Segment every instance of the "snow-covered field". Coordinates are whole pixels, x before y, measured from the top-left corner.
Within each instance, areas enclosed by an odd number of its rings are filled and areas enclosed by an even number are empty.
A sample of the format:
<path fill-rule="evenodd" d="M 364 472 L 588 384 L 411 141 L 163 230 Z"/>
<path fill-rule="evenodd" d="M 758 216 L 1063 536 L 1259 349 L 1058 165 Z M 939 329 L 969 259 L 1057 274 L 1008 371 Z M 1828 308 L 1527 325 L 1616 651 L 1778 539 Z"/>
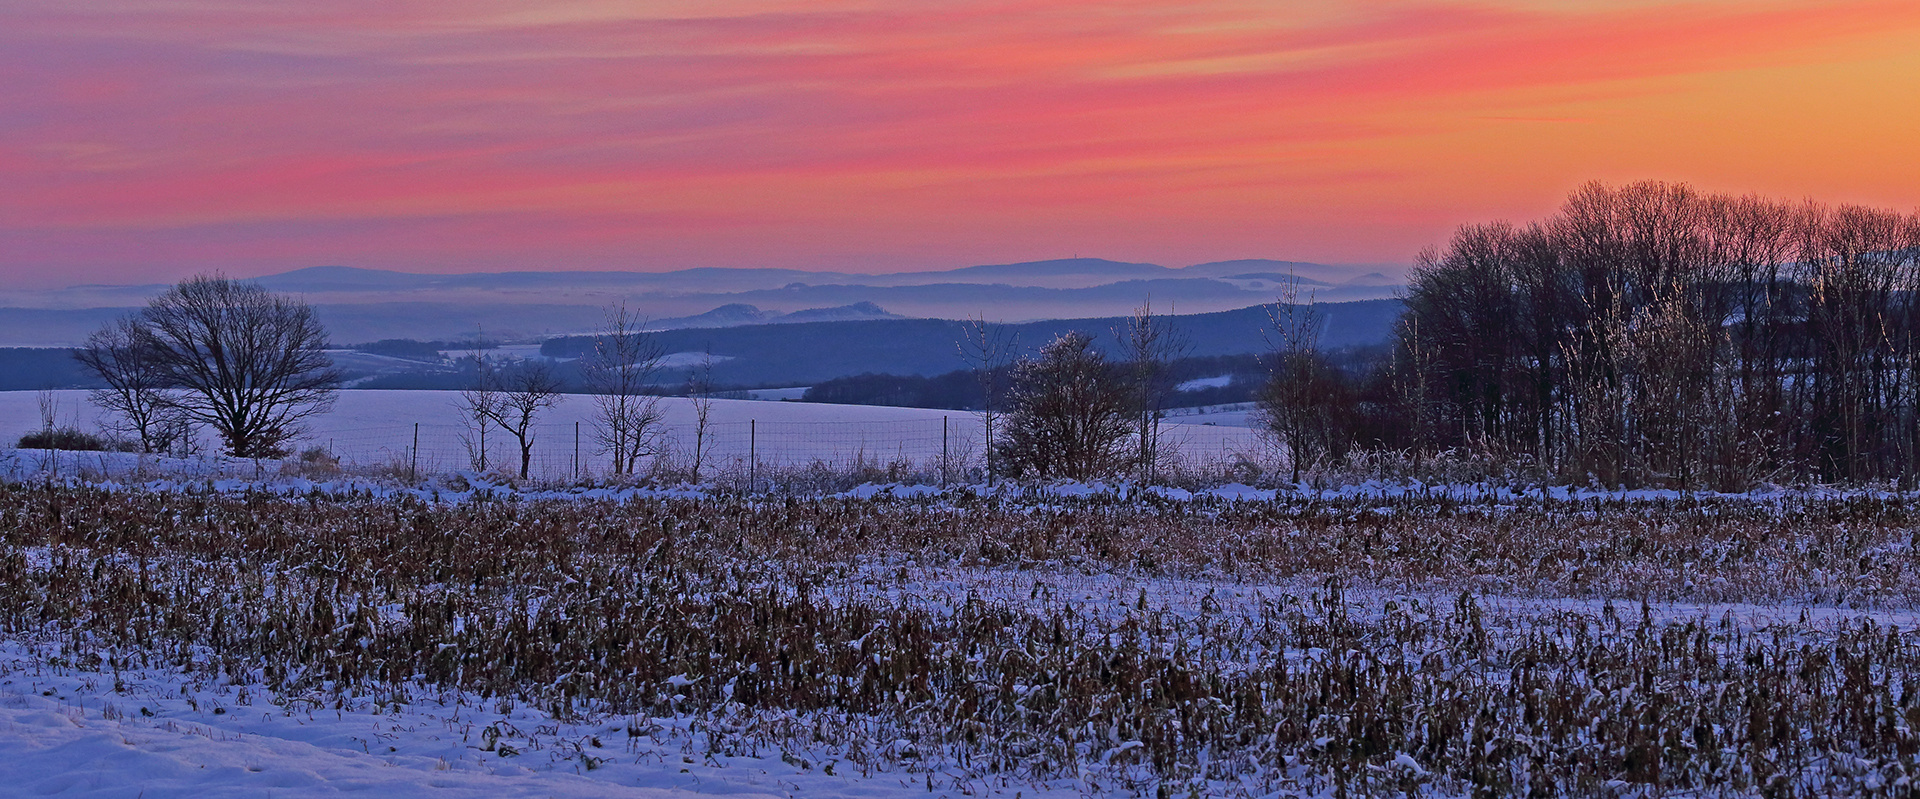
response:
<path fill-rule="evenodd" d="M 0 794 L 123 797 L 382 795 L 571 797 L 692 795 L 878 797 L 1537 795 L 1615 796 L 1900 795 L 1919 771 L 1920 693 L 1920 518 L 1911 495 L 1875 491 L 1775 490 L 1736 495 L 1372 484 L 1314 491 L 1137 489 L 1131 486 L 866 486 L 830 497 L 751 497 L 708 488 L 406 486 L 355 479 L 168 480 L 99 492 L 37 451 L 4 451 L 0 491 L 0 769 Z"/>
<path fill-rule="evenodd" d="M 47 665 L 50 658 L 16 643 L 0 645 L 0 795 L 143 799 L 200 799 L 356 795 L 402 799 L 425 797 L 561 799 L 656 799 L 698 796 L 847 798 L 997 796 L 1061 797 L 1082 795 L 1077 786 L 998 785 L 926 774 L 874 773 L 774 752 L 712 752 L 690 716 L 612 717 L 565 723 L 532 708 L 454 692 L 432 691 L 357 697 L 341 702 L 279 701 L 263 686 L 214 681 L 169 669 L 132 669 L 110 674 Z"/>
<path fill-rule="evenodd" d="M 693 715 L 594 715 L 563 720 L 530 705 L 422 684 L 359 696 L 289 696 L 262 685 L 163 667 L 77 668 L 54 643 L 0 642 L 0 787 L 0 795 L 162 799 L 356 794 L 386 797 L 633 797 L 641 799 L 703 795 L 746 797 L 1033 797 L 1037 799 L 1135 792 L 1118 773 L 1094 767 L 1076 778 L 1031 781 L 948 770 L 863 766 L 832 747 L 758 749 L 709 734 L 712 719 Z M 886 597 L 945 612 L 976 602 L 1027 604 L 1042 594 L 1085 615 L 1125 619 L 1141 601 L 1189 619 L 1276 602 L 1298 602 L 1314 593 L 1312 586 L 964 569 L 914 569 L 905 582 L 876 568 L 857 578 Z M 1662 624 L 1714 623 L 1728 618 L 1745 630 L 1838 630 L 1870 620 L 1891 629 L 1914 629 L 1920 613 L 1816 607 L 1653 603 L 1649 617 Z M 1599 618 L 1604 611 L 1601 601 L 1495 599 L 1487 603 L 1488 626 L 1522 631 L 1563 625 L 1568 614 Z M 1375 615 L 1395 602 L 1443 609 L 1452 598 L 1385 592 L 1348 594 L 1354 613 Z M 1331 795 L 1304 789 L 1275 795 Z M 1639 607 L 1623 603 L 1619 613 L 1639 614 Z"/>
<path fill-rule="evenodd" d="M 714 400 L 707 436 L 707 463 L 723 466 L 755 457 L 766 466 L 794 466 L 819 461 L 842 466 L 857 460 L 873 462 L 907 461 L 922 467 L 938 462 L 944 451 L 952 462 L 978 464 L 982 450 L 980 420 L 971 413 L 922 409 L 748 400 Z M 472 469 L 477 438 L 461 417 L 459 392 L 342 390 L 331 411 L 311 417 L 298 445 L 325 449 L 346 464 L 414 469 L 416 431 L 419 472 L 436 473 Z M 594 439 L 594 408 L 591 396 L 567 395 L 540 419 L 534 435 L 534 472 L 538 478 L 559 479 L 603 473 L 605 462 Z M 1233 453 L 1261 450 L 1257 436 L 1243 426 L 1210 424 L 1211 417 L 1172 416 L 1163 440 L 1175 450 L 1197 459 L 1228 459 Z M 39 392 L 0 392 L 0 443 L 9 444 L 40 425 Z M 669 457 L 686 461 L 693 445 L 694 411 L 690 399 L 661 398 L 666 417 L 662 443 Z M 97 429 L 100 413 L 88 403 L 85 391 L 54 391 L 58 424 Z M 489 432 L 487 443 L 489 469 L 518 460 L 514 442 L 497 427 Z"/>

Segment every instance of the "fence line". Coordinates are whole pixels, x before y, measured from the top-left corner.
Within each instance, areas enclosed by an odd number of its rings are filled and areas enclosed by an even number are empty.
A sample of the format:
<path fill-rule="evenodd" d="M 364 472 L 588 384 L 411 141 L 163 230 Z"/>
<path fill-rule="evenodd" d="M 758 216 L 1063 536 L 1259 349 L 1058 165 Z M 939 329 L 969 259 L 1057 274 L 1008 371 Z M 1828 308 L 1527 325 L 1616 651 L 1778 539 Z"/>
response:
<path fill-rule="evenodd" d="M 963 472 L 984 465 L 984 444 L 979 421 L 969 414 L 913 420 L 869 421 L 770 421 L 754 419 L 710 422 L 702 437 L 689 425 L 667 425 L 651 441 L 650 453 L 641 459 L 641 471 L 663 465 L 683 469 L 691 465 L 696 438 L 703 443 L 702 469 L 721 470 L 738 466 L 775 469 L 817 465 L 837 469 L 898 466 L 931 470 L 941 468 Z M 344 466 L 423 474 L 476 470 L 480 467 L 479 438 L 476 429 L 460 424 L 422 422 L 317 430 L 301 440 L 300 447 L 321 450 Z M 603 477 L 612 471 L 611 457 L 598 442 L 592 423 L 559 422 L 536 424 L 530 431 L 529 476 L 546 481 Z M 1192 457 L 1225 459 L 1256 445 L 1250 429 L 1168 423 L 1162 439 L 1171 450 Z M 486 470 L 503 473 L 518 472 L 521 454 L 518 439 L 496 426 L 486 432 Z"/>
<path fill-rule="evenodd" d="M 731 469 L 743 480 L 758 469 L 885 467 L 903 464 L 918 471 L 911 479 L 933 476 L 978 479 L 985 466 L 981 421 L 976 413 L 726 400 L 714 400 L 705 438 L 702 478 L 725 478 Z M 291 443 L 293 458 L 315 448 L 351 471 L 404 477 L 474 471 L 477 439 L 460 410 L 458 392 L 344 391 L 331 411 L 306 419 L 307 429 Z M 595 440 L 594 410 L 588 397 L 569 395 L 535 426 L 529 475 L 543 481 L 602 478 L 611 471 L 610 459 Z M 129 473 L 254 478 L 279 472 L 281 463 L 205 458 L 189 462 L 121 453 L 68 453 L 39 465 L 33 450 L 0 450 L 0 480 L 51 467 L 117 476 Z M 1243 453 L 1264 457 L 1253 432 L 1175 413 L 1163 427 L 1162 443 L 1190 462 L 1233 461 Z M 660 452 L 643 458 L 638 469 L 648 473 L 663 465 L 682 473 L 692 460 L 695 408 L 684 398 L 660 398 L 665 417 L 657 440 Z M 0 391 L 0 431 L 16 436 L 37 424 L 36 394 Z M 487 471 L 519 471 L 518 444 L 497 425 L 488 426 Z M 83 428 L 106 414 L 90 406 L 85 391 L 59 391 L 61 423 Z M 211 455 L 221 450 L 210 431 L 201 430 L 194 453 Z"/>

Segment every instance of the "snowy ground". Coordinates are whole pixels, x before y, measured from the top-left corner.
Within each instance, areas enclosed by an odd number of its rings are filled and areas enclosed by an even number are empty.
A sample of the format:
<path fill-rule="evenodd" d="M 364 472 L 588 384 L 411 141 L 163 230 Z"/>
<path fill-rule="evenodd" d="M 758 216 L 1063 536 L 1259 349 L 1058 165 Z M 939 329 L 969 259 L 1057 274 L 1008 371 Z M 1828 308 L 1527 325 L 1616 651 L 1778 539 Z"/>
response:
<path fill-rule="evenodd" d="M 803 465 L 816 460 L 832 463 L 908 461 L 922 467 L 939 461 L 944 451 L 955 462 L 978 462 L 982 450 L 980 421 L 971 413 L 925 409 L 714 399 L 707 437 L 707 463 L 726 464 L 753 456 L 766 465 Z M 310 418 L 297 446 L 322 448 L 348 464 L 413 469 L 430 473 L 472 469 L 477 438 L 461 418 L 459 392 L 342 390 L 331 411 Z M 533 469 L 539 478 L 562 479 L 605 471 L 594 434 L 592 397 L 568 394 L 535 427 Z M 1232 424 L 1213 425 L 1208 417 L 1172 417 L 1163 441 L 1176 450 L 1196 458 L 1229 458 L 1232 454 L 1261 448 L 1252 431 Z M 41 425 L 38 392 L 0 392 L 0 444 L 8 444 Z M 684 461 L 692 446 L 695 416 L 692 402 L 683 398 L 662 398 L 666 456 Z M 54 392 L 57 423 L 90 430 L 100 427 L 100 414 L 79 390 Z M 518 464 L 514 442 L 496 427 L 487 438 L 489 469 Z"/>
<path fill-rule="evenodd" d="M 481 495 L 495 498 L 609 500 L 667 497 L 696 498 L 738 489 L 738 485 L 712 480 L 702 483 L 643 487 L 585 484 L 515 486 L 499 475 L 482 475 L 463 470 L 440 472 L 422 469 L 419 481 L 404 481 L 404 474 L 310 476 L 290 462 L 205 456 L 184 459 L 115 452 L 65 452 L 0 448 L 0 481 L 61 480 L 134 487 L 159 491 L 208 488 L 236 492 L 259 491 L 297 495 L 318 491 L 324 494 L 408 495 L 436 501 L 457 502 Z M 1176 501 L 1206 500 L 1263 501 L 1290 498 L 1389 503 L 1406 499 L 1446 499 L 1490 505 L 1488 511 L 1536 502 L 1669 502 L 1682 499 L 1729 500 L 1767 504 L 1849 498 L 1920 499 L 1920 492 L 1863 488 L 1839 489 L 1817 486 L 1793 488 L 1766 486 L 1741 494 L 1663 489 L 1616 490 L 1563 486 L 1529 488 L 1479 483 L 1437 484 L 1373 481 L 1322 488 L 1270 489 L 1230 483 L 1195 490 L 1116 483 L 1060 482 L 1042 485 L 956 483 L 944 486 L 920 483 L 868 483 L 830 494 L 848 499 L 953 497 L 957 494 L 1054 497 L 1123 496 L 1138 492 Z M 1396 512 L 1389 504 L 1369 510 L 1384 515 Z"/>
<path fill-rule="evenodd" d="M 749 726 L 770 724 L 761 714 L 718 740 L 693 717 L 594 716 L 560 720 L 531 707 L 425 688 L 346 700 L 276 695 L 260 687 L 167 668 L 78 669 L 64 663 L 53 643 L 30 644 L 0 643 L 0 783 L 27 795 L 164 799 L 171 797 L 327 796 L 348 793 L 396 797 L 658 797 L 704 795 L 748 797 L 1056 797 L 1124 793 L 1113 774 L 1090 768 L 1076 778 L 1035 784 L 944 769 L 860 770 L 831 748 L 788 750 L 751 745 Z M 1032 596 L 1094 616 L 1125 616 L 1144 596 L 1158 609 L 1194 618 L 1204 603 L 1228 612 L 1266 602 L 1297 602 L 1317 593 L 1310 585 L 1261 585 L 1052 571 L 912 568 L 903 572 L 891 566 L 861 570 L 844 589 L 951 609 L 972 598 L 1017 604 Z M 1913 612 L 1765 606 L 1665 604 L 1649 608 L 1658 622 L 1732 619 L 1746 630 L 1796 624 L 1820 628 L 1863 617 L 1909 629 L 1920 617 Z M 1557 614 L 1600 615 L 1600 602 L 1489 598 L 1490 626 L 1518 631 Z M 1356 615 L 1377 616 L 1393 603 L 1427 613 L 1451 599 L 1355 590 L 1345 596 Z M 1617 612 L 1638 618 L 1641 608 L 1623 604 Z"/>
<path fill-rule="evenodd" d="M 1038 784 L 939 765 L 949 761 L 927 756 L 925 769 L 901 764 L 914 758 L 864 761 L 893 764 L 854 770 L 847 752 L 820 746 L 783 749 L 766 741 L 791 741 L 819 717 L 767 712 L 644 717 L 582 713 L 559 720 L 543 709 L 411 683 L 374 696 L 276 695 L 259 675 L 235 679 L 138 660 L 140 653 L 92 650 L 54 633 L 0 639 L 0 795 L 123 797 L 321 796 L 355 791 L 378 796 L 651 797 L 691 795 L 867 797 L 942 796 L 1046 797 L 1127 793 L 1123 774 L 1104 769 L 1097 754 L 1075 776 Z M 1119 621 L 1146 610 L 1190 619 L 1321 601 L 1326 588 L 1313 578 L 1277 582 L 1141 576 L 1073 557 L 1014 567 L 987 568 L 879 552 L 821 585 L 830 601 L 876 602 L 949 614 L 978 600 L 1038 614 L 1069 608 L 1076 617 Z M 1478 598 L 1490 629 L 1518 635 L 1564 627 L 1568 619 L 1646 618 L 1655 623 L 1814 635 L 1870 620 L 1899 634 L 1920 627 L 1920 610 L 1910 606 L 1656 602 L 1503 595 L 1491 588 Z M 1680 498 L 1678 492 L 1594 492 L 1560 487 L 1527 491 L 1500 487 L 1367 484 L 1316 493 L 1349 502 L 1357 515 L 1395 513 L 1389 501 L 1410 495 L 1439 493 L 1497 503 L 1603 498 L 1632 503 Z M 1458 591 L 1358 584 L 1342 592 L 1352 618 L 1376 621 L 1398 612 L 1425 618 L 1445 615 Z M 234 476 L 247 465 L 196 460 L 172 465 L 184 473 L 224 474 L 215 487 L 230 490 L 371 490 L 457 501 L 470 493 L 367 483 L 317 483 L 277 477 L 261 482 Z M 0 451 L 0 479 L 46 476 L 57 469 L 42 451 Z M 529 490 L 525 498 L 700 495 L 702 488 L 665 490 Z M 1273 499 L 1274 491 L 1227 485 L 1207 492 L 1156 490 L 1167 498 Z M 937 494 L 928 486 L 873 485 L 845 494 L 852 497 Z M 1067 484 L 1044 489 L 1056 498 L 1130 490 L 1126 487 Z M 1789 497 L 1818 498 L 1841 493 L 1769 491 L 1734 498 L 1763 505 Z M 1292 659 L 1324 656 L 1290 650 L 1264 650 Z M 1875 557 L 1912 559 L 1912 546 Z M 90 454 L 102 463 L 134 457 Z M 162 489 L 190 484 L 179 480 L 153 484 Z"/>
<path fill-rule="evenodd" d="M 990 602 L 1039 607 L 1044 603 L 1072 605 L 1080 614 L 1116 618 L 1137 607 L 1143 595 L 1153 608 L 1191 619 L 1208 612 L 1252 612 L 1265 603 L 1294 603 L 1324 596 L 1324 587 L 1313 580 L 1263 584 L 1242 581 L 1163 578 L 1068 569 L 972 569 L 872 564 L 854 579 L 862 592 L 933 609 L 960 607 L 971 597 Z M 1793 626 L 1827 630 L 1864 620 L 1908 630 L 1920 628 L 1920 608 L 1906 607 L 1858 609 L 1827 604 L 1783 603 L 1778 604 L 1669 602 L 1655 600 L 1643 606 L 1648 617 L 1656 623 L 1723 622 L 1745 631 Z M 1522 627 L 1558 613 L 1600 617 L 1609 612 L 1638 619 L 1644 609 L 1640 602 L 1584 598 L 1508 596 L 1493 593 L 1477 595 L 1476 600 L 1500 626 Z M 1419 608 L 1445 608 L 1458 597 L 1458 592 L 1347 586 L 1342 594 L 1355 618 L 1378 618 L 1389 603 Z"/>
<path fill-rule="evenodd" d="M 265 694 L 257 687 L 210 683 L 203 677 L 156 669 L 107 674 L 54 667 L 19 644 L 0 645 L 0 787 L 0 794 L 141 799 L 361 795 L 385 797 L 667 797 L 713 795 L 744 797 L 1071 796 L 1094 786 L 990 784 L 938 774 L 871 773 L 833 769 L 832 753 L 712 752 L 688 718 L 610 717 L 566 723 L 524 707 L 426 691 L 406 697 L 366 697 L 337 707 Z"/>

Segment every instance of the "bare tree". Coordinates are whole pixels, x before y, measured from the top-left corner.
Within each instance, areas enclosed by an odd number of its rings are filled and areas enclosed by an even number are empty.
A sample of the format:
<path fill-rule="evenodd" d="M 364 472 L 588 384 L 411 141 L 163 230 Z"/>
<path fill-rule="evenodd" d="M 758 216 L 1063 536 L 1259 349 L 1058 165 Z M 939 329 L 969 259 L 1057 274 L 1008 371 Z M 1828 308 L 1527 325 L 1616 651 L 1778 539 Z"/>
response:
<path fill-rule="evenodd" d="M 523 479 L 529 478 L 532 448 L 535 440 L 534 425 L 539 415 L 557 405 L 561 395 L 562 381 L 549 362 L 528 360 L 495 373 L 498 396 L 490 418 L 517 439 L 520 457 L 519 477 Z"/>
<path fill-rule="evenodd" d="M 1126 440 L 1131 431 L 1129 389 L 1084 333 L 1070 331 L 1047 344 L 1036 357 L 1022 360 L 1015 369 L 1010 394 L 1010 405 L 1005 434 L 999 446 L 1007 468 L 1012 474 L 1085 479 L 1110 474 L 1126 466 L 1132 460 Z"/>
<path fill-rule="evenodd" d="M 1346 387 L 1318 349 L 1319 319 L 1310 298 L 1306 305 L 1297 304 L 1296 288 L 1290 283 L 1283 291 L 1282 299 L 1270 309 L 1273 374 L 1256 398 L 1256 420 L 1287 452 L 1293 483 L 1300 481 L 1304 465 L 1344 453 L 1345 412 L 1349 405 Z"/>
<path fill-rule="evenodd" d="M 468 451 L 470 463 L 475 471 L 484 473 L 488 468 L 489 449 L 487 441 L 488 430 L 500 410 L 501 397 L 491 363 L 476 349 L 472 358 L 475 368 L 475 376 L 472 383 L 460 393 L 460 410 L 468 431 L 462 435 L 462 441 Z"/>
<path fill-rule="evenodd" d="M 1890 433 L 1901 428 L 1897 408 L 1904 402 L 1906 369 L 1897 363 L 1896 344 L 1906 344 L 1903 325 L 1920 261 L 1920 219 L 1870 208 L 1843 206 L 1811 210 L 1802 221 L 1799 263 L 1807 296 L 1805 307 L 1809 348 L 1806 378 L 1797 387 L 1807 395 L 1803 405 L 1813 431 L 1807 444 L 1823 471 L 1833 478 L 1861 481 L 1888 472 L 1900 447 Z"/>
<path fill-rule="evenodd" d="M 713 358 L 710 349 L 704 353 L 700 366 L 690 372 L 687 391 L 694 413 L 691 477 L 691 481 L 698 484 L 707 451 L 711 447 L 710 434 L 710 423 L 713 404 L 713 384 L 711 376 Z"/>
<path fill-rule="evenodd" d="M 121 333 L 107 332 L 108 339 L 124 337 L 132 349 L 151 361 L 164 386 L 176 390 L 170 404 L 189 419 L 207 424 L 220 434 L 229 453 L 239 457 L 270 457 L 281 454 L 285 442 L 297 433 L 300 420 L 329 408 L 341 378 L 324 352 L 328 335 L 308 305 L 252 284 L 215 276 L 200 276 L 183 281 L 150 302 Z"/>
<path fill-rule="evenodd" d="M 1430 417 L 1428 409 L 1430 398 L 1429 378 L 1433 365 L 1431 345 L 1422 338 L 1417 315 L 1406 314 L 1399 320 L 1397 332 L 1398 351 L 1391 368 L 1392 406 L 1400 412 L 1399 422 L 1403 433 L 1401 439 L 1411 454 L 1416 468 L 1421 465 L 1427 452 Z"/>
<path fill-rule="evenodd" d="M 167 452 L 186 431 L 184 414 L 170 395 L 166 373 L 153 353 L 139 341 L 137 317 L 122 317 L 93 333 L 84 346 L 74 352 L 75 359 L 106 382 L 106 387 L 89 392 L 91 402 L 112 415 L 107 423 L 110 430 L 137 439 L 142 453 Z"/>
<path fill-rule="evenodd" d="M 1161 444 L 1161 423 L 1165 415 L 1165 402 L 1173 387 L 1169 381 L 1169 363 L 1185 354 L 1190 347 L 1189 340 L 1168 322 L 1167 317 L 1154 315 L 1150 298 L 1128 318 L 1123 330 L 1115 331 L 1122 344 L 1132 384 L 1134 433 L 1138 447 L 1137 463 L 1144 481 L 1151 482 L 1156 479 L 1156 470 L 1163 455 Z"/>
<path fill-rule="evenodd" d="M 1430 251 L 1420 254 L 1405 299 L 1409 317 L 1415 321 L 1427 354 L 1442 379 L 1433 382 L 1436 418 L 1428 431 L 1439 432 L 1452 444 L 1481 448 L 1509 440 L 1529 417 L 1516 409 L 1520 398 L 1534 399 L 1538 389 L 1519 366 L 1524 358 L 1518 350 L 1528 341 L 1512 284 L 1532 232 L 1502 223 L 1462 227 L 1445 251 Z M 1298 348 L 1280 340 L 1274 343 L 1276 351 Z M 1542 323 L 1550 328 L 1564 323 L 1557 319 Z M 1293 296 L 1282 299 L 1291 308 Z M 1551 304 L 1542 296 L 1543 308 Z M 1298 358 L 1293 366 L 1305 366 Z"/>
<path fill-rule="evenodd" d="M 602 452 L 611 456 L 613 475 L 627 475 L 634 473 L 641 458 L 656 453 L 656 440 L 665 419 L 657 397 L 648 393 L 664 352 L 658 343 L 643 330 L 644 322 L 621 305 L 608 310 L 608 331 L 597 337 L 593 350 L 580 361 L 583 377 L 593 394 L 596 407 L 595 434 Z"/>
<path fill-rule="evenodd" d="M 51 388 L 42 388 L 36 392 L 36 402 L 40 423 L 40 430 L 44 432 L 52 432 L 58 425 L 58 399 Z"/>
<path fill-rule="evenodd" d="M 977 413 L 983 423 L 988 486 L 992 485 L 997 473 L 995 436 L 998 418 L 998 410 L 995 403 L 1001 389 L 1000 376 L 1016 349 L 1017 343 L 1004 327 L 987 324 L 983 315 L 964 323 L 962 335 L 958 343 L 959 356 L 975 373 L 982 395 L 982 405 Z"/>

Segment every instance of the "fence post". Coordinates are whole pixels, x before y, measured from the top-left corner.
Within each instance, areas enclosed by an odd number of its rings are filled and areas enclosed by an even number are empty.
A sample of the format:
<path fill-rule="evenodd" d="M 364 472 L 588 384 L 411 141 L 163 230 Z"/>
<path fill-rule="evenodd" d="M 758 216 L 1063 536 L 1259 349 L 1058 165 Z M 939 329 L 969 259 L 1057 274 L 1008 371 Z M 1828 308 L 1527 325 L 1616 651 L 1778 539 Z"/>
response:
<path fill-rule="evenodd" d="M 948 416 L 942 415 L 942 454 L 940 464 L 940 480 L 943 487 L 947 484 L 950 465 L 949 454 L 949 427 Z"/>
<path fill-rule="evenodd" d="M 993 441 L 992 435 L 993 427 L 993 418 L 990 412 L 984 417 L 985 429 L 984 433 L 986 472 L 986 483 L 989 488 L 994 487 L 995 463 Z"/>
<path fill-rule="evenodd" d="M 419 443 L 419 422 L 413 423 L 413 435 L 412 446 L 410 454 L 410 482 L 417 482 L 418 457 Z"/>
<path fill-rule="evenodd" d="M 1159 451 L 1159 418 L 1150 420 L 1148 437 L 1149 442 L 1145 449 L 1147 456 L 1146 460 L 1147 484 L 1151 486 L 1157 484 L 1157 471 Z M 1165 418 L 1163 413 L 1160 418 Z"/>
<path fill-rule="evenodd" d="M 757 482 L 757 420 L 750 419 L 750 447 L 749 454 L 750 466 L 749 493 L 753 491 Z"/>
<path fill-rule="evenodd" d="M 573 464 L 572 471 L 574 480 L 578 481 L 581 476 L 580 445 L 580 421 L 575 421 L 574 425 L 573 448 Z"/>

